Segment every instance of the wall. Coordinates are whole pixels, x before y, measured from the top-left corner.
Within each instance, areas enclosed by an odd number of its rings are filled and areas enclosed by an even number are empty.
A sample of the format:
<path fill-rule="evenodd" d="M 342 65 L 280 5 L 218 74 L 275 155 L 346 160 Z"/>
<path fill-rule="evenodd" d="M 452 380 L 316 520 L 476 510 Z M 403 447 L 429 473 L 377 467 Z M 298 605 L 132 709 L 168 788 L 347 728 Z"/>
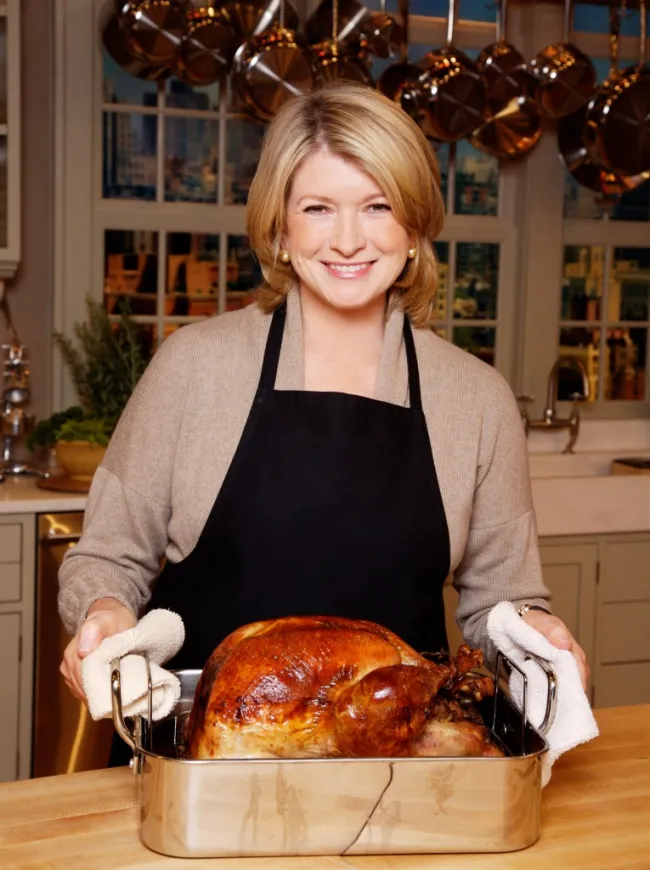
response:
<path fill-rule="evenodd" d="M 32 410 L 38 418 L 49 414 L 51 406 L 51 343 L 53 295 L 54 140 L 54 3 L 49 0 L 21 0 L 22 54 L 21 74 L 22 150 L 22 253 L 20 270 L 10 290 L 9 298 L 14 322 L 23 343 L 29 347 L 32 364 Z"/>

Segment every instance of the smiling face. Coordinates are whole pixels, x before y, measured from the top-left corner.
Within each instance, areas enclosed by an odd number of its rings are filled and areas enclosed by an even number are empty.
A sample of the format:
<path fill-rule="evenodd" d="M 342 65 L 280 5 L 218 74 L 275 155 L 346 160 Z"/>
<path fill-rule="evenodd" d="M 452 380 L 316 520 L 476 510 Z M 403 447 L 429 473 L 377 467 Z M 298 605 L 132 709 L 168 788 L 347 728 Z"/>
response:
<path fill-rule="evenodd" d="M 301 293 L 313 294 L 336 309 L 360 310 L 370 305 L 389 290 L 404 268 L 411 242 L 407 231 L 394 217 L 387 199 L 375 180 L 358 167 L 321 148 L 306 158 L 295 172 L 287 204 L 287 221 L 281 247 L 290 254 L 291 264 L 299 279 Z"/>

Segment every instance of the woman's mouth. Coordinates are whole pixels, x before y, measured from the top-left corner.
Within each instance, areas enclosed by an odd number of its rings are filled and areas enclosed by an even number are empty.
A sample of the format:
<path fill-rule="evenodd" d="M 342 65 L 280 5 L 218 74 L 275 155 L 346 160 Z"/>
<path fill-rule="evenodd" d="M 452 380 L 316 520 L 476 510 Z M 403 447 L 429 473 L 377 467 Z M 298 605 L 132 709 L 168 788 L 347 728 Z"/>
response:
<path fill-rule="evenodd" d="M 356 279 L 366 276 L 374 263 L 374 261 L 359 263 L 345 263 L 323 262 L 322 264 L 330 274 L 338 278 L 345 279 Z"/>

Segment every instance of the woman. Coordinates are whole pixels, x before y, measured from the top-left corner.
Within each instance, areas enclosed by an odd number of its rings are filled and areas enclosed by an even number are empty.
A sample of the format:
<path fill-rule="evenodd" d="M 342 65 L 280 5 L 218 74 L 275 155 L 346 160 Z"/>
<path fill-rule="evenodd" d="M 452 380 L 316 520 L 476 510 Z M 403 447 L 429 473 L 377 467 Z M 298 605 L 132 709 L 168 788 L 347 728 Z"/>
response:
<path fill-rule="evenodd" d="M 562 622 L 548 613 L 548 593 L 541 578 L 522 424 L 511 391 L 497 372 L 433 334 L 429 327 L 437 279 L 432 243 L 444 221 L 438 169 L 430 144 L 406 114 L 374 90 L 343 83 L 292 99 L 271 122 L 248 203 L 248 233 L 266 279 L 255 306 L 179 330 L 159 349 L 125 411 L 91 488 L 82 538 L 61 566 L 60 613 L 73 636 L 61 669 L 72 690 L 82 698 L 81 660 L 106 636 L 130 627 L 146 607 L 168 607 L 183 615 L 188 640 L 170 666 L 200 668 L 224 635 L 245 622 L 286 615 L 324 613 L 369 619 L 384 624 L 422 651 L 446 647 L 442 585 L 451 571 L 461 599 L 456 617 L 469 643 L 487 649 L 486 618 L 491 606 L 504 598 L 526 607 L 522 617 L 559 647 L 572 649 L 586 679 L 585 656 Z"/>

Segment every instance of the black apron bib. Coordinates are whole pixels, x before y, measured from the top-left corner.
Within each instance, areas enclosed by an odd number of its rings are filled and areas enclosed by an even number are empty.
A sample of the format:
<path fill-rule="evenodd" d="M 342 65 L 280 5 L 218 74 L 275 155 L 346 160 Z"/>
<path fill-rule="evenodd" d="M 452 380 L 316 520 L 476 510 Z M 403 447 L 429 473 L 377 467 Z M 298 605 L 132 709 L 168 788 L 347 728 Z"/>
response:
<path fill-rule="evenodd" d="M 433 651 L 447 648 L 442 587 L 450 569 L 449 533 L 421 402 L 419 372 L 409 320 L 403 321 L 410 394 L 410 408 L 348 394 L 274 390 L 286 317 L 285 304 L 273 314 L 258 389 L 238 448 L 193 553 L 179 563 L 167 563 L 154 587 L 150 608 L 165 607 L 180 613 L 186 626 L 186 642 L 167 667 L 201 669 L 218 643 L 233 630 L 248 622 L 292 615 L 333 615 L 371 620 L 388 627 L 417 649 Z"/>

